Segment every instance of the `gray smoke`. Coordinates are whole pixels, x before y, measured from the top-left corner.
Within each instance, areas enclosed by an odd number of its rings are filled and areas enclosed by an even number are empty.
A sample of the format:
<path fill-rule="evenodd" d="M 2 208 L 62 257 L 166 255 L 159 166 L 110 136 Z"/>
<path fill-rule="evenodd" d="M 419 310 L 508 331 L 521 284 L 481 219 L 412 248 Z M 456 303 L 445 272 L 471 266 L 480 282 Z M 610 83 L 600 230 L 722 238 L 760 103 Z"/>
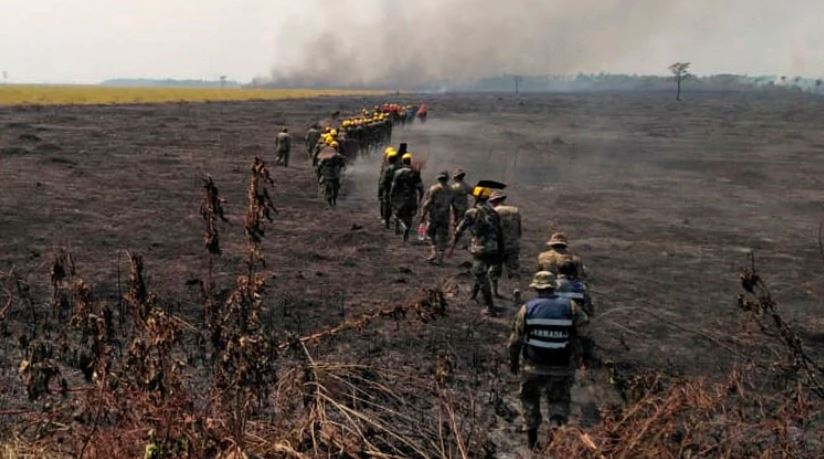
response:
<path fill-rule="evenodd" d="M 271 77 L 275 83 L 287 85 L 358 85 L 403 88 L 471 81 L 489 76 L 506 74 L 535 75 L 610 72 L 663 74 L 673 61 L 690 60 L 699 73 L 758 73 L 779 74 L 785 72 L 824 73 L 824 54 L 817 52 L 824 43 L 818 30 L 824 18 L 824 4 L 818 0 L 798 0 L 786 2 L 759 0 L 575 0 L 416 0 L 400 1 L 378 0 L 309 0 L 291 8 L 284 20 Z"/>

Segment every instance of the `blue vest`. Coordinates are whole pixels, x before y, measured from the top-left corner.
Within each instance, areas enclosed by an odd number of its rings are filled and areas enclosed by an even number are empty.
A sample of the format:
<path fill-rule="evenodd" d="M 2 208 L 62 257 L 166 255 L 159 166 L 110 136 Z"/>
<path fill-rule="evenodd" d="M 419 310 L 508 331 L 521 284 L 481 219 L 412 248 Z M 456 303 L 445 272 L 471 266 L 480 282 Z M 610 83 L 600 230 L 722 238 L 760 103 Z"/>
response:
<path fill-rule="evenodd" d="M 559 296 L 577 301 L 582 305 L 586 297 L 586 287 L 583 281 L 576 279 L 559 279 L 555 292 Z"/>
<path fill-rule="evenodd" d="M 526 303 L 525 329 L 523 347 L 524 358 L 535 363 L 550 366 L 568 366 L 571 358 L 571 344 L 574 337 L 573 317 L 571 299 L 554 295 L 544 298 L 536 298 Z"/>

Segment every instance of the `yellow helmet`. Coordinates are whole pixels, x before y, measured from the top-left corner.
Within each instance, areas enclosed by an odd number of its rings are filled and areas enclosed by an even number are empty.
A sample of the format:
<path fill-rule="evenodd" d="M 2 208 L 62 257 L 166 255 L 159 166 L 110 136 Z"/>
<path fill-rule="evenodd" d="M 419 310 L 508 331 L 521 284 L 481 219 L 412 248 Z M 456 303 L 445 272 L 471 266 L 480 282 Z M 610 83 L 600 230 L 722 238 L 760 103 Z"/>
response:
<path fill-rule="evenodd" d="M 493 190 L 489 189 L 491 188 L 475 186 L 472 191 L 472 195 L 477 198 L 488 198 Z"/>
<path fill-rule="evenodd" d="M 330 133 L 332 136 L 336 136 L 337 134 L 337 129 L 333 129 L 335 128 L 331 129 Z"/>
<path fill-rule="evenodd" d="M 386 154 L 386 158 L 389 159 L 395 158 L 398 156 L 398 152 L 393 149 L 393 150 L 387 153 Z"/>
<path fill-rule="evenodd" d="M 345 120 L 342 122 L 342 126 L 344 127 L 348 127 L 350 125 L 350 121 L 349 120 Z"/>
<path fill-rule="evenodd" d="M 409 152 L 407 152 L 400 158 L 404 161 L 411 161 L 413 157 L 411 153 Z"/>
<path fill-rule="evenodd" d="M 384 154 L 387 157 L 389 157 L 391 153 L 393 153 L 397 154 L 397 152 L 395 148 L 391 146 L 390 146 L 385 149 Z"/>
<path fill-rule="evenodd" d="M 338 148 L 339 147 L 339 143 L 336 141 L 332 141 L 330 144 L 330 146 L 334 148 Z"/>

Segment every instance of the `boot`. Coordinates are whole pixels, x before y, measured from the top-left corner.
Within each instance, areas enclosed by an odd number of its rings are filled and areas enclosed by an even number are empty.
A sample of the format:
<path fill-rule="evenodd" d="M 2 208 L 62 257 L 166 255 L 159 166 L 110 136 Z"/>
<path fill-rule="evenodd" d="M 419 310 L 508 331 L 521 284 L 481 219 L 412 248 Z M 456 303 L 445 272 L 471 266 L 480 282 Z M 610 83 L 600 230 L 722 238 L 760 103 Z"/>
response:
<path fill-rule="evenodd" d="M 528 447 L 531 451 L 532 450 L 536 449 L 537 445 L 538 433 L 538 429 L 536 428 L 532 428 L 534 429 L 530 429 L 527 431 L 528 439 Z"/>
<path fill-rule="evenodd" d="M 486 308 L 484 314 L 491 317 L 494 317 L 498 315 L 498 311 L 495 306 L 494 303 L 491 290 L 486 290 L 486 288 L 483 292 L 483 297 Z"/>
<path fill-rule="evenodd" d="M 504 297 L 500 295 L 498 288 L 498 280 L 494 278 L 491 282 L 492 290 L 495 298 L 500 299 Z"/>

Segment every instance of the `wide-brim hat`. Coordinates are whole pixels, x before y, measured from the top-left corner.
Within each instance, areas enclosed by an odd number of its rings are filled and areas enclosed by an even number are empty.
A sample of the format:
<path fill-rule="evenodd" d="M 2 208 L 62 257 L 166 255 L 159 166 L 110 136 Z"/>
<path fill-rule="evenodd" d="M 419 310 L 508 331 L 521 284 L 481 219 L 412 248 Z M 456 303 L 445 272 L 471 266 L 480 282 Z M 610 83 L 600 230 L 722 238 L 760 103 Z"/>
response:
<path fill-rule="evenodd" d="M 453 171 L 452 176 L 454 178 L 464 177 L 466 176 L 466 172 L 463 170 L 459 168 Z"/>
<path fill-rule="evenodd" d="M 562 233 L 553 233 L 550 238 L 545 244 L 550 247 L 555 246 L 564 246 L 564 247 L 568 246 L 568 241 L 566 236 Z"/>
<path fill-rule="evenodd" d="M 441 171 L 436 177 L 437 180 L 447 180 L 449 179 L 449 175 L 447 171 Z"/>
<path fill-rule="evenodd" d="M 548 271 L 540 271 L 535 274 L 531 283 L 529 287 L 539 290 L 550 289 L 554 289 L 556 285 L 555 282 L 556 279 L 554 274 Z"/>
<path fill-rule="evenodd" d="M 498 190 L 493 190 L 490 195 L 488 199 L 491 202 L 500 201 L 504 200 L 508 196 L 502 192 Z"/>

